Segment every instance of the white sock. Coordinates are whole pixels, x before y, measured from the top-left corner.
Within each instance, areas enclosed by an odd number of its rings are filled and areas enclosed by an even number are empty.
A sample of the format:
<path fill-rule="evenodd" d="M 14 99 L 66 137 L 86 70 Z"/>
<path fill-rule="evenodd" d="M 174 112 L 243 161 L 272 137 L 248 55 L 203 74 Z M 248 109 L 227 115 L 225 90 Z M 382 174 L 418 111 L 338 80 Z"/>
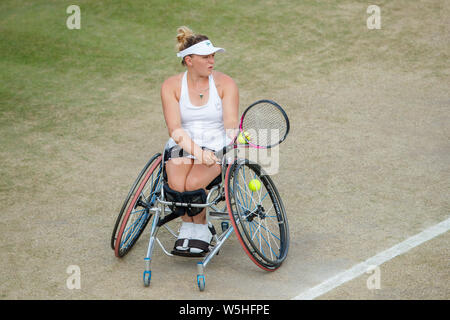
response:
<path fill-rule="evenodd" d="M 183 221 L 179 231 L 178 239 L 191 239 L 193 234 L 194 224 L 191 222 L 185 222 Z M 177 246 L 176 249 L 179 250 L 188 250 L 188 242 L 189 241 L 185 240 L 182 246 Z"/>
<path fill-rule="evenodd" d="M 193 230 L 192 239 L 200 240 L 205 242 L 210 243 L 212 238 L 212 235 L 208 227 L 208 224 L 194 224 L 193 226 Z M 190 248 L 190 252 L 194 253 L 198 253 L 202 252 L 202 250 L 197 248 Z"/>

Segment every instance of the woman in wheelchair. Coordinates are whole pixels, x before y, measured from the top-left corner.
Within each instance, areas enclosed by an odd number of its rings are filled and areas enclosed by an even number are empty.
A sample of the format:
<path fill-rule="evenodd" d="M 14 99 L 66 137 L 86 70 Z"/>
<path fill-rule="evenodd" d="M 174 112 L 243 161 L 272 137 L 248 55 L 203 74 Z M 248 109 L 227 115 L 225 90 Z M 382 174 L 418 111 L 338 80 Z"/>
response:
<path fill-rule="evenodd" d="M 170 77 L 164 81 L 161 87 L 161 97 L 164 116 L 170 137 L 165 146 L 164 159 L 167 178 L 165 188 L 166 195 L 182 196 L 184 200 L 200 201 L 204 200 L 205 189 L 221 172 L 221 167 L 214 153 L 229 143 L 238 130 L 238 118 L 239 96 L 237 86 L 232 78 L 220 72 L 214 70 L 215 53 L 224 49 L 213 46 L 207 36 L 195 34 L 188 28 L 183 26 L 177 29 L 177 56 L 182 58 L 182 64 L 187 71 Z M 197 254 L 207 251 L 212 238 L 206 219 L 206 209 L 178 207 L 174 209 L 177 215 L 181 216 L 182 222 L 174 248 L 175 250 Z"/>

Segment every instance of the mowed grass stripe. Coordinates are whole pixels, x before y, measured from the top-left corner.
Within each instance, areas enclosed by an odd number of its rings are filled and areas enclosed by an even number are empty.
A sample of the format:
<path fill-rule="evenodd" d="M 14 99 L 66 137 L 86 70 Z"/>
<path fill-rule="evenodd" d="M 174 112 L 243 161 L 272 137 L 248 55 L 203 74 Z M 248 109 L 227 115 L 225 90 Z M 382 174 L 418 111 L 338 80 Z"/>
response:
<path fill-rule="evenodd" d="M 208 34 L 214 43 L 227 49 L 227 53 L 217 55 L 217 69 L 227 73 L 235 78 L 244 97 L 252 96 L 276 98 L 276 91 L 324 77 L 338 68 L 355 68 L 368 62 L 405 71 L 424 71 L 435 77 L 445 77 L 448 73 L 448 42 L 439 41 L 449 28 L 435 23 L 435 17 L 444 18 L 449 7 L 439 1 L 430 1 L 413 5 L 408 1 L 379 1 L 382 11 L 382 30 L 370 31 L 366 29 L 367 3 L 363 1 L 199 1 L 78 1 L 81 11 L 81 30 L 67 30 L 66 23 L 68 2 L 54 1 L 1 1 L 0 8 L 0 126 L 1 189 L 13 198 L 17 191 L 11 191 L 22 177 L 43 176 L 17 190 L 33 189 L 34 184 L 45 184 L 52 172 L 38 173 L 41 166 L 61 157 L 63 150 L 73 151 L 77 143 L 107 143 L 108 137 L 115 136 L 110 143 L 123 143 L 118 132 L 135 117 L 142 123 L 153 124 L 163 119 L 160 112 L 159 87 L 163 79 L 172 74 L 183 71 L 174 49 L 176 27 L 188 24 L 194 31 Z M 432 47 L 426 45 L 430 35 L 434 38 Z M 299 101 L 293 101 L 289 107 L 295 108 Z M 242 105 L 252 102 L 242 99 Z"/>

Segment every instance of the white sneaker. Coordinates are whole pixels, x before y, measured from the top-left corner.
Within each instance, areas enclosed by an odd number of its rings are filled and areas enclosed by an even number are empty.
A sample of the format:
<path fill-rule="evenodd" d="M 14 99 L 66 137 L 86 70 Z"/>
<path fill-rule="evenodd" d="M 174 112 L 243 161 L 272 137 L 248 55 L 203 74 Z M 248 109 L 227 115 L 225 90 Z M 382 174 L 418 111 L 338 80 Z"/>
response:
<path fill-rule="evenodd" d="M 185 251 L 189 249 L 188 245 L 189 241 L 192 237 L 194 226 L 195 225 L 191 222 L 182 222 L 182 224 L 179 230 L 179 234 L 177 239 L 175 249 L 181 251 Z"/>
<path fill-rule="evenodd" d="M 202 246 L 204 249 L 193 247 L 191 245 L 190 252 L 192 253 L 196 253 L 207 252 L 208 245 L 209 245 L 212 239 L 212 235 L 208 227 L 208 224 L 195 224 L 194 223 L 193 228 L 192 240 L 197 240 L 203 242 L 204 242 Z"/>

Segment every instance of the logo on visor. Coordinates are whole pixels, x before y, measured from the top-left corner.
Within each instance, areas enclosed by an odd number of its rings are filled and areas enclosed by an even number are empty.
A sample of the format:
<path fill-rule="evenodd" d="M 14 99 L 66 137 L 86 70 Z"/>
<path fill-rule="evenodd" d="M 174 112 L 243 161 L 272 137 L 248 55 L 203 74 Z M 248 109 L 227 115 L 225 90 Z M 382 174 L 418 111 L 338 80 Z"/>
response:
<path fill-rule="evenodd" d="M 211 45 L 211 42 L 207 41 L 209 42 L 206 42 L 206 45 L 209 45 L 207 46 Z"/>

